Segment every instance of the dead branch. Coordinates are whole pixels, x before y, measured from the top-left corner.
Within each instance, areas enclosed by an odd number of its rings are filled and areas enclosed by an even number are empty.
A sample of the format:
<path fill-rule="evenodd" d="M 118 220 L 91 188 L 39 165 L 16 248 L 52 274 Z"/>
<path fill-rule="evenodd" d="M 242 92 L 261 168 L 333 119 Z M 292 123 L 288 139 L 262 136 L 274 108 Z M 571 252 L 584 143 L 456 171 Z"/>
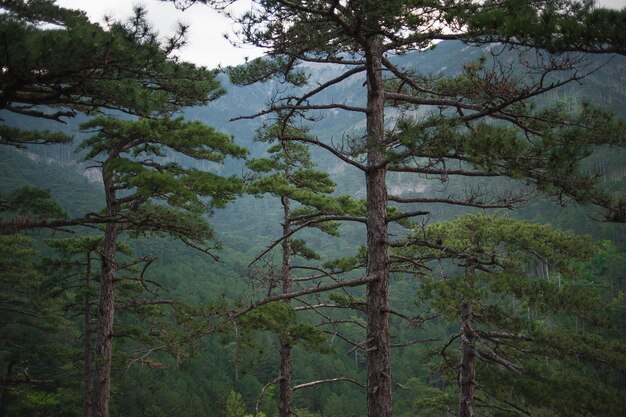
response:
<path fill-rule="evenodd" d="M 278 376 L 265 384 L 262 388 L 256 402 L 255 407 L 255 415 L 258 415 L 259 413 L 260 404 L 264 395 L 265 391 L 272 385 L 278 383 L 282 378 L 282 376 Z"/>
<path fill-rule="evenodd" d="M 343 104 L 327 104 L 325 105 L 302 105 L 298 106 L 292 105 L 280 105 L 272 106 L 266 109 L 253 114 L 239 116 L 229 119 L 230 122 L 234 121 L 254 119 L 264 115 L 286 110 L 291 111 L 299 111 L 322 110 L 339 109 L 349 111 L 365 113 L 367 109 L 360 107 L 350 106 Z"/>
<path fill-rule="evenodd" d="M 399 344 L 391 344 L 390 347 L 393 348 L 401 348 L 411 346 L 420 343 L 436 342 L 441 341 L 440 339 L 432 338 L 428 338 L 424 339 L 414 339 L 408 342 Z"/>
<path fill-rule="evenodd" d="M 483 345 L 485 349 L 483 350 L 474 349 L 474 352 L 478 358 L 488 362 L 497 363 L 510 370 L 517 373 L 521 373 L 522 367 L 514 364 L 496 354 L 493 350 L 488 347 Z"/>
<path fill-rule="evenodd" d="M 176 303 L 176 300 L 170 299 L 158 299 L 154 300 L 134 300 L 128 303 L 116 305 L 116 309 L 125 309 L 134 308 L 151 305 L 171 305 Z"/>
<path fill-rule="evenodd" d="M 301 389 L 307 388 L 326 383 L 329 383 L 343 381 L 349 382 L 359 386 L 366 389 L 366 385 L 360 383 L 352 379 L 345 377 L 338 377 L 336 378 L 332 378 L 314 381 L 297 385 L 292 388 L 293 392 L 294 391 Z"/>
<path fill-rule="evenodd" d="M 366 219 L 362 217 L 350 216 L 334 216 L 330 215 L 332 216 L 327 216 L 321 219 L 317 219 L 308 221 L 297 227 L 291 230 L 289 233 L 285 234 L 278 239 L 273 242 L 260 254 L 252 261 L 247 265 L 250 267 L 285 239 L 291 236 L 297 232 L 307 227 L 317 224 L 333 221 L 352 221 L 364 223 L 366 222 Z"/>
<path fill-rule="evenodd" d="M 411 212 L 403 213 L 398 215 L 387 217 L 386 223 L 387 222 L 388 223 L 405 219 L 413 217 L 430 215 L 430 211 L 413 211 L 415 212 Z"/>
<path fill-rule="evenodd" d="M 245 314 L 254 309 L 266 304 L 277 301 L 299 297 L 306 295 L 329 291 L 333 289 L 358 286 L 381 279 L 378 275 L 375 275 L 357 279 L 337 282 L 332 284 L 310 288 L 294 292 L 275 295 L 253 303 L 247 307 L 235 312 L 231 313 L 228 318 L 228 321 L 233 320 Z"/>

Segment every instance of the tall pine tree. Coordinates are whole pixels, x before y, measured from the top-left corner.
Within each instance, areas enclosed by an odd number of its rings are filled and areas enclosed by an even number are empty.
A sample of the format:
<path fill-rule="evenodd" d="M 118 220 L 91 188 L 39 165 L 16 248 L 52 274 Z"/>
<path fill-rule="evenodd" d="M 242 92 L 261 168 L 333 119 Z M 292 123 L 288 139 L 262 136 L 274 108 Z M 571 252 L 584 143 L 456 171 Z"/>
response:
<path fill-rule="evenodd" d="M 304 239 L 293 239 L 294 234 L 306 227 L 318 229 L 332 236 L 338 236 L 338 225 L 337 220 L 350 219 L 350 215 L 359 215 L 363 205 L 345 196 L 332 196 L 335 185 L 327 173 L 316 171 L 310 156 L 308 146 L 287 139 L 296 136 L 306 136 L 307 132 L 300 128 L 278 122 L 259 130 L 257 140 L 267 142 L 271 145 L 268 149 L 268 157 L 251 160 L 246 164 L 253 174 L 253 180 L 249 186 L 249 192 L 259 195 L 270 194 L 280 199 L 283 210 L 282 221 L 282 235 L 280 239 L 281 255 L 281 264 L 278 282 L 271 284 L 278 286 L 280 294 L 287 295 L 305 286 L 312 284 L 319 286 L 323 280 L 330 277 L 335 279 L 333 274 L 319 266 L 305 264 L 293 265 L 294 256 L 304 261 L 321 260 L 320 255 L 308 247 Z M 292 318 L 286 323 L 278 323 L 279 343 L 280 355 L 279 374 L 276 379 L 279 386 L 278 411 L 280 417 L 288 417 L 293 414 L 292 405 L 293 384 L 292 379 L 292 350 L 297 342 L 306 342 L 312 347 L 318 347 L 324 338 L 322 333 L 313 327 L 295 320 L 291 299 L 287 298 L 282 301 L 290 312 L 286 316 Z M 312 273 L 307 276 L 302 273 Z"/>
<path fill-rule="evenodd" d="M 592 70 L 579 55 L 559 54 L 563 51 L 626 52 L 620 24 L 625 12 L 596 9 L 592 2 L 558 2 L 548 5 L 543 1 L 526 0 L 390 1 L 258 0 L 248 12 L 237 18 L 243 42 L 267 48 L 269 57 L 248 64 L 249 80 L 263 81 L 275 77 L 302 87 L 306 84 L 306 72 L 297 67 L 302 63 L 332 64 L 339 72 L 329 71 L 330 77 L 302 90 L 277 95 L 268 108 L 252 116 L 259 116 L 280 110 L 297 117 L 324 110 L 355 112 L 364 116 L 366 127 L 350 148 L 337 149 L 317 139 L 300 138 L 301 142 L 314 143 L 363 172 L 367 195 L 367 276 L 378 278 L 367 285 L 368 416 L 389 417 L 392 413 L 389 313 L 389 222 L 425 213 L 425 209 L 388 217 L 388 200 L 403 202 L 400 196 L 388 196 L 387 172 L 406 172 L 447 178 L 451 176 L 480 177 L 508 176 L 536 184 L 538 189 L 559 196 L 569 195 L 580 201 L 590 201 L 606 208 L 605 217 L 614 220 L 624 220 L 624 203 L 597 189 L 595 182 L 576 169 L 593 146 L 619 143 L 619 128 L 598 136 L 595 129 L 606 124 L 614 127 L 608 116 L 586 109 L 573 116 L 557 109 L 536 107 L 531 100 L 570 82 L 579 81 Z M 393 55 L 423 50 L 439 40 L 460 40 L 477 44 L 502 42 L 501 48 L 511 50 L 524 77 L 493 55 L 494 64 L 486 68 L 477 62 L 467 63 L 461 76 L 438 80 L 412 68 L 394 64 Z M 365 78 L 360 103 L 346 103 L 339 97 L 324 101 L 335 87 L 358 75 Z M 419 111 L 426 115 L 417 120 L 417 129 L 405 129 L 405 117 L 395 127 L 386 116 L 389 107 Z M 494 196 L 489 202 L 470 194 L 464 198 L 445 198 L 451 204 L 484 207 L 505 207 L 511 204 L 508 197 Z M 205 3 L 221 9 L 234 1 L 184 0 L 178 4 Z M 411 202 L 426 204 L 434 201 L 422 199 Z M 468 163 L 457 168 L 454 159 Z"/>
<path fill-rule="evenodd" d="M 114 326 L 116 272 L 118 268 L 116 253 L 118 239 L 124 231 L 133 231 L 135 235 L 168 234 L 193 247 L 209 252 L 210 248 L 204 248 L 213 237 L 213 231 L 203 216 L 212 207 L 226 205 L 241 189 L 241 180 L 233 177 L 225 178 L 212 173 L 184 167 L 166 160 L 166 150 L 173 150 L 191 158 L 221 162 L 228 156 L 239 158 L 244 157 L 247 151 L 232 142 L 232 138 L 198 122 L 186 122 L 181 119 L 159 119 L 123 120 L 112 118 L 97 118 L 81 126 L 85 130 L 91 130 L 95 133 L 81 144 L 88 159 L 100 158 L 106 204 L 104 216 L 115 221 L 106 222 L 100 252 L 102 259 L 95 362 L 95 383 L 92 416 L 105 417 L 109 415 L 109 404 Z"/>

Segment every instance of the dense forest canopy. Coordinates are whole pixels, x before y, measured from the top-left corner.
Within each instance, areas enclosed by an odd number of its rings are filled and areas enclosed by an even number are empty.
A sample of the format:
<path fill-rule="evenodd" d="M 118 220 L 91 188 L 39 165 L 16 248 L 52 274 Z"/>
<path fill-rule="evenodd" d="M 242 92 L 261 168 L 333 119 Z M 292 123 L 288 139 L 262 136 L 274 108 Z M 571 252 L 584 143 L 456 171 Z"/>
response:
<path fill-rule="evenodd" d="M 264 57 L 218 72 L 179 61 L 174 54 L 187 41 L 185 25 L 169 38 L 158 35 L 140 5 L 127 21 L 92 24 L 83 12 L 61 8 L 52 0 L 12 0 L 0 2 L 0 176 L 0 416 L 366 416 L 617 416 L 622 414 L 626 366 L 624 271 L 626 266 L 625 127 L 626 10 L 602 10 L 591 1 L 353 0 L 255 0 L 243 15 L 229 9 L 235 1 L 170 0 L 171 7 L 212 7 L 233 20 L 240 32 L 232 42 L 266 48 Z"/>

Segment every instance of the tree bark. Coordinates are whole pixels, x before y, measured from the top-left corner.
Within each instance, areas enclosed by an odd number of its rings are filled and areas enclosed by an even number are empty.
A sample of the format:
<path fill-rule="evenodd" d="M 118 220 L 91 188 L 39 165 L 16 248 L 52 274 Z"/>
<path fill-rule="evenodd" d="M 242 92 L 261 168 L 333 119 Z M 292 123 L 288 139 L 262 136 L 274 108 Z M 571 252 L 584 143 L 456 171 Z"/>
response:
<path fill-rule="evenodd" d="M 96 359 L 94 381 L 93 412 L 92 417 L 109 417 L 109 407 L 111 382 L 112 353 L 114 309 L 115 311 L 114 296 L 116 271 L 117 267 L 115 260 L 117 239 L 120 233 L 120 225 L 113 223 L 108 223 L 105 227 L 104 237 L 101 250 L 102 267 L 96 343 Z M 107 215 L 113 216 L 117 215 L 118 208 L 113 181 L 105 163 L 103 170 L 103 179 L 107 208 Z"/>
<path fill-rule="evenodd" d="M 280 370 L 279 393 L 279 417 L 289 417 L 291 414 L 292 390 L 291 381 L 291 347 L 287 340 L 280 340 Z"/>
<path fill-rule="evenodd" d="M 469 301 L 464 300 L 461 307 L 460 315 L 461 325 L 460 329 L 461 335 L 461 360 L 459 378 L 460 391 L 459 408 L 459 417 L 474 417 L 474 407 L 476 367 L 476 357 L 475 353 L 476 335 L 472 327 L 472 307 Z"/>
<path fill-rule="evenodd" d="M 85 282 L 86 292 L 85 290 L 84 321 L 84 362 L 83 413 L 83 417 L 92 417 L 93 375 L 92 350 L 92 317 L 91 300 L 89 294 L 91 285 L 92 275 L 91 267 L 92 263 L 91 252 L 87 253 L 87 268 Z"/>
<path fill-rule="evenodd" d="M 367 200 L 367 275 L 379 278 L 367 284 L 367 391 L 368 417 L 392 417 L 392 405 L 389 321 L 389 291 L 388 287 L 389 269 L 388 243 L 386 215 L 388 201 L 386 183 L 385 147 L 384 140 L 384 95 L 382 79 L 382 59 L 383 49 L 380 37 L 372 39 L 366 51 L 368 99 L 367 112 L 367 167 L 366 176 Z"/>
<path fill-rule="evenodd" d="M 279 401 L 279 417 L 289 417 L 291 413 L 292 392 L 291 379 L 291 345 L 288 335 L 280 338 Z M 290 234 L 291 230 L 290 215 L 290 200 L 286 197 L 281 197 L 284 213 L 283 236 L 289 236 L 282 241 L 282 267 L 281 271 L 282 289 L 282 293 L 286 294 L 291 292 L 292 285 L 291 272 L 291 239 Z M 284 299 L 283 303 L 290 304 L 290 299 Z"/>

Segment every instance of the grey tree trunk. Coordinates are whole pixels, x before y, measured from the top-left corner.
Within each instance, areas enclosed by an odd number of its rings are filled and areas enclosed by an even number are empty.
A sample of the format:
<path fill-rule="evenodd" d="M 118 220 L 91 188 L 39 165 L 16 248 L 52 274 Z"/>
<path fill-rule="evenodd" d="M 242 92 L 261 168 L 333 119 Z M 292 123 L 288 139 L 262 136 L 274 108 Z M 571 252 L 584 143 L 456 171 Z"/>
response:
<path fill-rule="evenodd" d="M 378 279 L 367 284 L 367 391 L 368 417 L 392 417 L 392 404 L 389 320 L 389 290 L 388 286 L 389 270 L 388 243 L 386 215 L 388 200 L 386 185 L 385 149 L 384 138 L 384 99 L 382 77 L 382 43 L 380 38 L 373 38 L 366 52 L 368 97 L 367 114 L 367 170 L 366 175 L 367 203 L 367 276 L 378 276 Z"/>
<path fill-rule="evenodd" d="M 459 378 L 460 391 L 459 408 L 459 417 L 474 417 L 474 404 L 476 379 L 476 359 L 475 352 L 476 336 L 472 326 L 472 306 L 466 299 L 462 304 L 460 313 L 461 325 L 460 329 L 461 335 L 461 360 Z"/>
<path fill-rule="evenodd" d="M 286 340 L 280 340 L 280 370 L 279 393 L 279 417 L 289 417 L 291 414 L 292 392 L 291 379 L 291 346 Z"/>
<path fill-rule="evenodd" d="M 289 417 L 291 414 L 292 390 L 291 381 L 291 351 L 292 347 L 288 338 L 281 337 L 280 343 L 279 396 L 279 417 Z M 283 239 L 282 246 L 282 267 L 281 271 L 282 289 L 283 294 L 291 292 L 292 283 L 291 274 L 291 237 Z M 287 236 L 291 232 L 290 215 L 290 200 L 286 197 L 281 197 L 284 213 L 283 222 L 283 236 Z M 290 300 L 286 298 L 283 302 L 290 304 Z"/>
<path fill-rule="evenodd" d="M 114 309 L 114 297 L 116 270 L 116 245 L 120 230 L 120 225 L 113 223 L 106 223 L 104 237 L 101 249 L 102 267 L 97 329 L 93 405 L 92 417 L 109 417 L 109 403 L 110 399 L 113 331 Z M 113 181 L 105 166 L 103 170 L 103 179 L 107 208 L 107 215 L 113 217 L 118 214 L 118 205 L 116 199 Z"/>
<path fill-rule="evenodd" d="M 92 345 L 92 313 L 91 300 L 89 294 L 92 278 L 92 264 L 91 251 L 87 256 L 87 268 L 85 282 L 86 290 L 85 294 L 84 317 L 84 364 L 83 413 L 83 417 L 92 417 L 93 378 Z"/>

